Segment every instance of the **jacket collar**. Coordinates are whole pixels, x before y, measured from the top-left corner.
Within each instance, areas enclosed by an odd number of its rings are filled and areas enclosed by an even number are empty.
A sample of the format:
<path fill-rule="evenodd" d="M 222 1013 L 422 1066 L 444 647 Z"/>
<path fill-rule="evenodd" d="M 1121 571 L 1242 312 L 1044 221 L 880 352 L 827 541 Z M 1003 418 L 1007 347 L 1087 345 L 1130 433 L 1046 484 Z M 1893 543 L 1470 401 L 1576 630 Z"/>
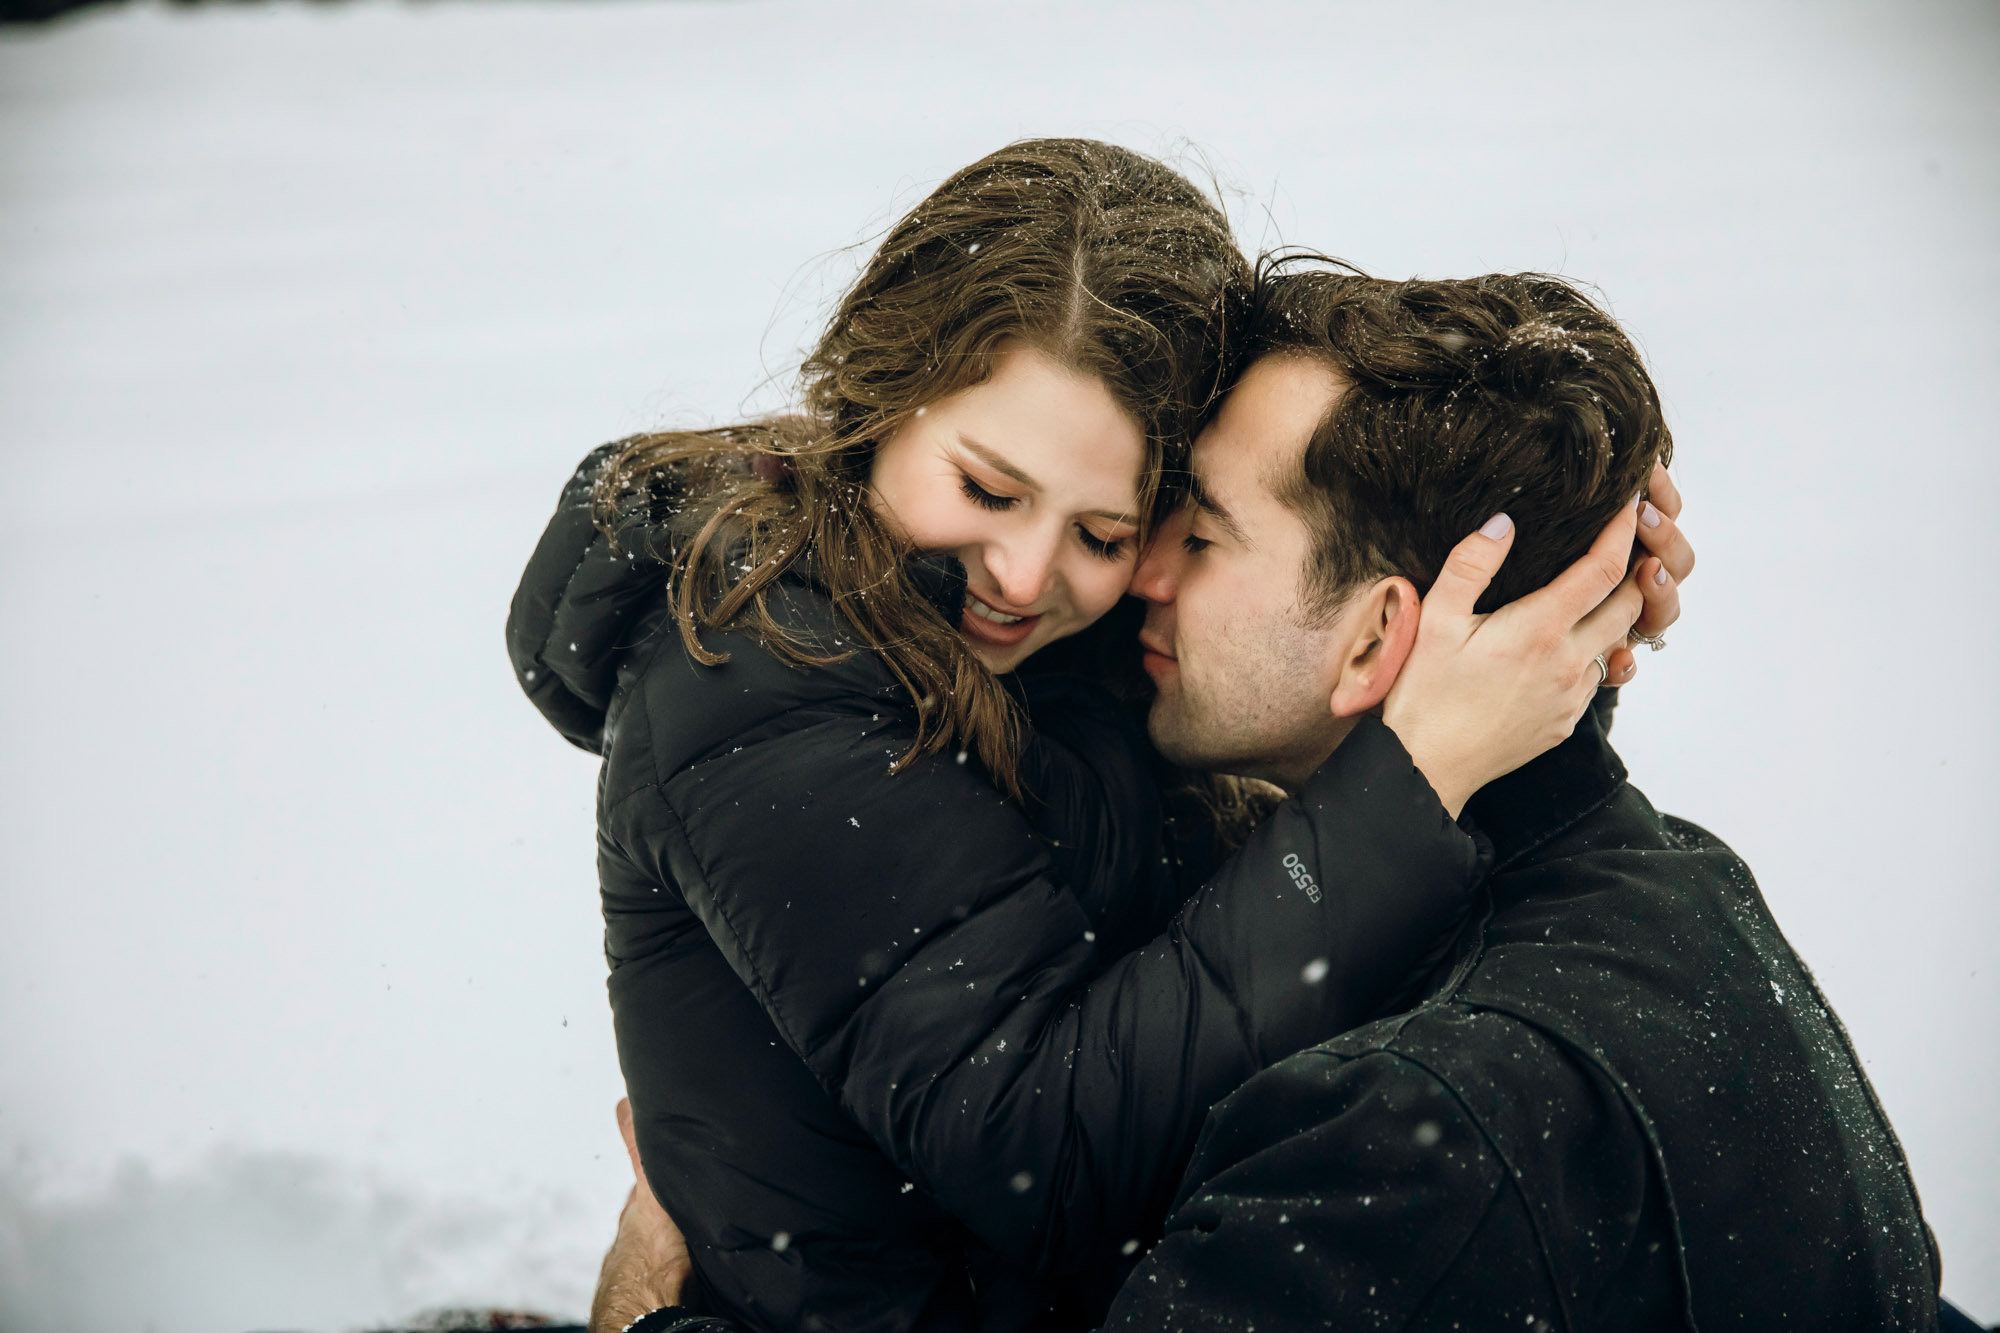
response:
<path fill-rule="evenodd" d="M 1583 716 L 1568 739 L 1526 765 L 1480 789 L 1467 803 L 1463 819 L 1494 843 L 1494 870 L 1501 873 L 1602 806 L 1627 779 L 1627 770 L 1607 739 L 1617 692 L 1606 690 Z"/>

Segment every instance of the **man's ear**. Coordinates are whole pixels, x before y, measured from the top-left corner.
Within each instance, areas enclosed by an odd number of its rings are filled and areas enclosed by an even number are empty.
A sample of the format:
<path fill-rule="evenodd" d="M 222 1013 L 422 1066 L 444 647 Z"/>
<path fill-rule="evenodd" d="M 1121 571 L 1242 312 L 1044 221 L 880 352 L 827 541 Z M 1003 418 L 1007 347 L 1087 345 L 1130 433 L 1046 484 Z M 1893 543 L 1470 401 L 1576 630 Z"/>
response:
<path fill-rule="evenodd" d="M 1420 615 L 1420 600 L 1410 579 L 1399 576 L 1381 579 L 1352 598 L 1341 614 L 1352 628 L 1331 700 L 1332 713 L 1340 717 L 1355 717 L 1381 705 L 1414 647 Z"/>

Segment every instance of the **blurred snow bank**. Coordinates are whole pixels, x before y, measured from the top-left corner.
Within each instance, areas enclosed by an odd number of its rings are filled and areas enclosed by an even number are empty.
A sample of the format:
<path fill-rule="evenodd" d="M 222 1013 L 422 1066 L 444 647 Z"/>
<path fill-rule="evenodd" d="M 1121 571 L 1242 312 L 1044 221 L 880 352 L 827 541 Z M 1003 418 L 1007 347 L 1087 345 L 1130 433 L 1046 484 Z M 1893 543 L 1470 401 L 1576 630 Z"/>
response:
<path fill-rule="evenodd" d="M 39 1183 L 21 1166 L 0 1172 L 0 1329 L 41 1333 L 244 1333 L 257 1329 L 357 1329 L 416 1326 L 425 1310 L 441 1303 L 484 1307 L 544 1303 L 542 1311 L 581 1323 L 600 1253 L 564 1243 L 595 1228 L 610 1240 L 605 1218 L 587 1216 L 575 1194 L 537 1192 L 504 1207 L 493 1201 L 423 1195 L 370 1178 L 331 1161 L 292 1154 L 251 1154 L 221 1150 L 193 1168 L 160 1175 L 137 1162 L 124 1165 L 99 1190 L 62 1192 Z"/>

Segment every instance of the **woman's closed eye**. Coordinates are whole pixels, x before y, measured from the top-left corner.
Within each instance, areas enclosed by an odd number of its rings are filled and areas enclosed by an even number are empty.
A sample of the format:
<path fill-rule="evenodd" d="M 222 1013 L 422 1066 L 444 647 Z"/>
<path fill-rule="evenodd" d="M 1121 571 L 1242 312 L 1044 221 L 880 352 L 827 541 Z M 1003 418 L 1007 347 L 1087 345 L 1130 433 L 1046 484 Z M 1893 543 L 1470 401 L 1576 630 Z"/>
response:
<path fill-rule="evenodd" d="M 1020 497 L 1003 495 L 987 489 L 965 471 L 960 470 L 959 489 L 968 500 L 986 510 L 996 512 L 1010 511 L 1021 503 Z M 1132 545 L 1130 538 L 1105 538 L 1092 531 L 1083 524 L 1074 525 L 1079 542 L 1091 556 L 1110 562 L 1115 562 L 1123 558 Z"/>
<path fill-rule="evenodd" d="M 960 489 L 968 500 L 990 511 L 1003 512 L 1011 509 L 1020 502 L 1018 498 L 996 494 L 979 485 L 968 473 L 960 472 Z"/>
<path fill-rule="evenodd" d="M 1191 555 L 1199 554 L 1213 544 L 1211 540 L 1198 537 L 1191 530 L 1182 540 L 1181 544 L 1186 552 Z"/>
<path fill-rule="evenodd" d="M 1129 538 L 1107 539 L 1100 537 L 1082 524 L 1077 524 L 1076 529 L 1080 542 L 1090 554 L 1106 561 L 1116 561 L 1123 558 L 1131 544 Z"/>

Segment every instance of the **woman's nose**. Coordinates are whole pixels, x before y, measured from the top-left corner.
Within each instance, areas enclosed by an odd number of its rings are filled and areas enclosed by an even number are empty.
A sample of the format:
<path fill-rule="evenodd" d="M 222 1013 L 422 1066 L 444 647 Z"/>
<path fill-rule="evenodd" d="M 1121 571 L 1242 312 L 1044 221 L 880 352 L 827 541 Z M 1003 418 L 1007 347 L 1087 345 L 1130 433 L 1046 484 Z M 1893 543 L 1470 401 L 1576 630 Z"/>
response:
<path fill-rule="evenodd" d="M 988 550 L 987 565 L 995 579 L 999 593 L 1015 608 L 1031 608 L 1043 597 L 1050 583 L 1055 557 L 1055 543 L 1039 537 L 1008 542 Z"/>
<path fill-rule="evenodd" d="M 1173 600 L 1177 579 L 1178 562 L 1184 530 L 1169 522 L 1156 531 L 1142 552 L 1134 570 L 1129 590 L 1131 594 L 1150 602 L 1165 603 Z"/>

